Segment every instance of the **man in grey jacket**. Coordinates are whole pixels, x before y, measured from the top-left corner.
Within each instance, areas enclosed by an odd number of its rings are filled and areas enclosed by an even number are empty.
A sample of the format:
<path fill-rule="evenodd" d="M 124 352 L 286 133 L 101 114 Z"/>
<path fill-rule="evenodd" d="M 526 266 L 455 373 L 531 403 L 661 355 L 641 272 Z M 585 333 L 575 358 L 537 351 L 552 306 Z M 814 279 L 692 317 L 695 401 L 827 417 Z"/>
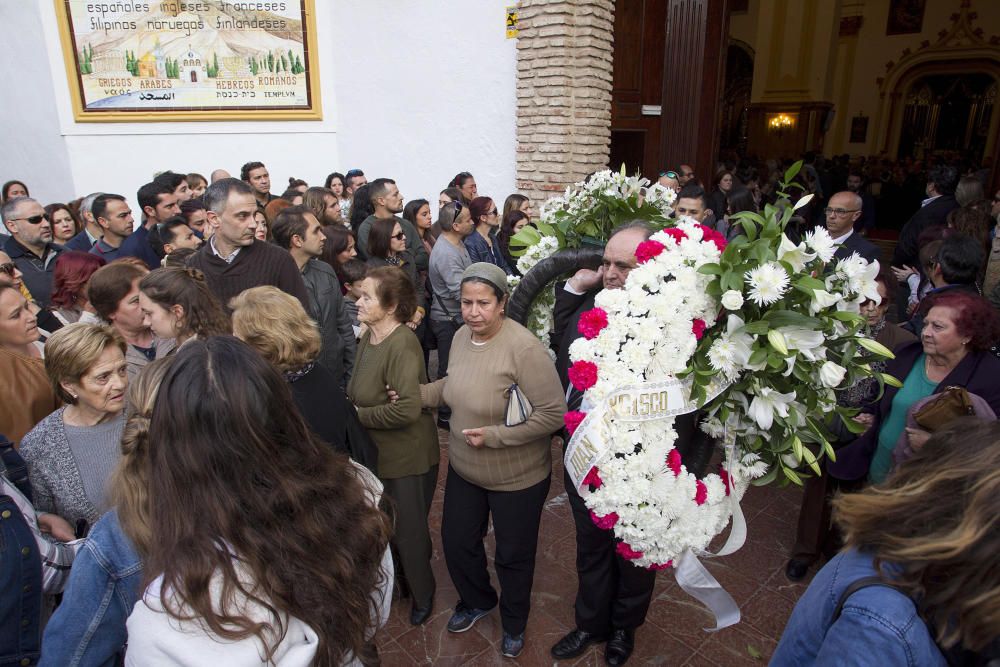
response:
<path fill-rule="evenodd" d="M 309 314 L 318 324 L 323 346 L 318 360 L 346 386 L 352 370 L 356 351 L 356 341 L 351 320 L 344 306 L 340 284 L 331 266 L 317 259 L 322 253 L 326 239 L 318 220 L 310 210 L 301 205 L 285 208 L 277 217 L 272 232 L 276 244 L 288 250 L 301 272 L 309 298 Z"/>

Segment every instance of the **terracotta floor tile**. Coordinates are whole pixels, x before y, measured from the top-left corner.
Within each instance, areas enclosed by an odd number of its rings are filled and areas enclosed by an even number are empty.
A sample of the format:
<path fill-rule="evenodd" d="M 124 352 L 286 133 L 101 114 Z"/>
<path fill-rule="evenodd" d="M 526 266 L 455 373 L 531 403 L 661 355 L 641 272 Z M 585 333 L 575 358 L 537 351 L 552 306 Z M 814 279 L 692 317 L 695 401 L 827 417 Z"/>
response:
<path fill-rule="evenodd" d="M 481 653 L 490 647 L 490 643 L 474 628 L 466 632 L 456 634 L 448 632 L 446 626 L 448 620 L 452 614 L 452 609 L 443 608 L 422 626 L 414 628 L 398 637 L 396 641 L 401 648 L 415 660 L 414 664 L 459 665 Z"/>

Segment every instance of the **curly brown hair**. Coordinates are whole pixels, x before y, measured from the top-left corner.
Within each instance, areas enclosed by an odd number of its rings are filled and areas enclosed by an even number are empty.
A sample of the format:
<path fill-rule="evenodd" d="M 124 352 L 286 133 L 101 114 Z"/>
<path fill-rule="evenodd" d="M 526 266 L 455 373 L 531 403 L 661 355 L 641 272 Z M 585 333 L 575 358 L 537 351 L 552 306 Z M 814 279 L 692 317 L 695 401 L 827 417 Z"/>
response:
<path fill-rule="evenodd" d="M 226 641 L 257 637 L 265 649 L 265 661 L 270 662 L 287 629 L 287 615 L 302 620 L 315 630 L 319 638 L 315 664 L 333 667 L 363 654 L 378 608 L 385 603 L 372 593 L 387 574 L 380 565 L 391 535 L 388 517 L 378 508 L 375 478 L 314 437 L 299 413 L 285 379 L 253 349 L 230 335 L 192 341 L 179 350 L 162 380 L 152 412 L 146 469 L 150 497 L 148 548 L 142 551 L 145 584 L 162 576 L 161 599 L 165 612 L 177 620 L 198 619 L 211 633 Z M 246 616 L 245 605 L 260 606 L 270 617 L 265 623 Z M 214 593 L 210 582 L 220 580 L 222 593 Z M 122 526 L 131 537 L 129 521 Z"/>
<path fill-rule="evenodd" d="M 847 545 L 874 554 L 876 569 L 914 600 L 920 614 L 936 634 L 937 642 L 947 649 L 958 644 L 976 652 L 1000 635 L 1000 567 L 995 563 L 1000 546 L 997 518 L 1000 513 L 1000 424 L 972 418 L 958 419 L 933 435 L 905 464 L 900 466 L 883 484 L 870 487 L 862 493 L 843 495 L 834 501 L 835 518 L 845 533 Z M 891 574 L 882 569 L 882 564 L 892 564 Z"/>

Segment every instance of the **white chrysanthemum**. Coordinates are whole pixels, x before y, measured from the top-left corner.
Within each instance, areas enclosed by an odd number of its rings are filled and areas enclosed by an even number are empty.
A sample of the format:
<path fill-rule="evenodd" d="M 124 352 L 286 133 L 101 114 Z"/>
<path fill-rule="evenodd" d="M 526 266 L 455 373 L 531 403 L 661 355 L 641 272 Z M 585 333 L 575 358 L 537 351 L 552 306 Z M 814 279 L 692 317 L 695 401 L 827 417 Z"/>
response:
<path fill-rule="evenodd" d="M 826 229 L 821 226 L 811 231 L 807 231 L 804 236 L 805 244 L 816 253 L 817 257 L 825 263 L 829 262 L 833 257 L 836 251 L 837 247 L 832 238 Z"/>
<path fill-rule="evenodd" d="M 745 273 L 745 279 L 750 289 L 749 298 L 759 306 L 769 305 L 781 299 L 787 290 L 790 278 L 784 268 L 774 262 L 769 262 Z"/>

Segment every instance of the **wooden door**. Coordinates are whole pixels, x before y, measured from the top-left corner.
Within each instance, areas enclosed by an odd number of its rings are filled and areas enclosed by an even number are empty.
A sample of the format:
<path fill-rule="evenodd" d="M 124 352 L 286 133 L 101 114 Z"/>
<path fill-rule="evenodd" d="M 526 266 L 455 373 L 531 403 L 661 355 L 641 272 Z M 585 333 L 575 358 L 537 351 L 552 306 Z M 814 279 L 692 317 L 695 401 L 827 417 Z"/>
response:
<path fill-rule="evenodd" d="M 617 171 L 623 163 L 630 174 L 638 171 L 655 183 L 660 171 L 675 167 L 661 164 L 660 134 L 661 130 L 660 105 L 663 92 L 663 74 L 667 9 L 668 0 L 615 0 L 613 82 L 611 123 L 610 168 Z"/>

